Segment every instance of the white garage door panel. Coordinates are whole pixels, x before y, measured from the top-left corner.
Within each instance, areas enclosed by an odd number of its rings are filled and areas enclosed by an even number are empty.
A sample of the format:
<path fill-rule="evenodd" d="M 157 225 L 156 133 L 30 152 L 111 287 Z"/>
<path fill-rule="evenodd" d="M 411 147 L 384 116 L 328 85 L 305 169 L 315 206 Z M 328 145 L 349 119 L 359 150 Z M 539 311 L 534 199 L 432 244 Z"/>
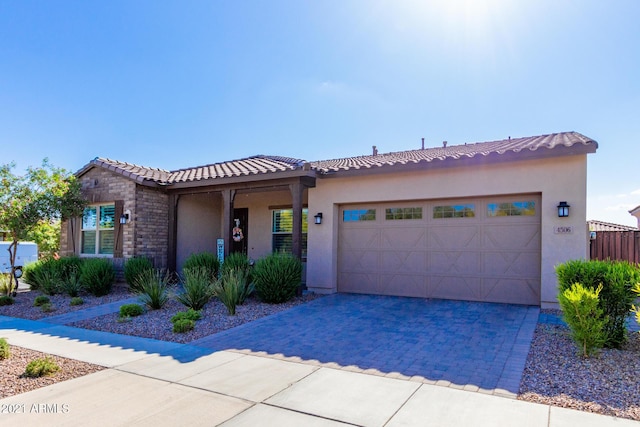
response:
<path fill-rule="evenodd" d="M 506 198 L 489 197 L 457 201 L 420 201 L 402 204 L 386 203 L 346 206 L 341 209 L 341 221 L 339 226 L 338 291 L 345 292 L 513 303 L 538 305 L 540 300 L 540 196 L 523 195 Z M 535 205 L 535 215 L 488 216 L 488 204 L 521 206 L 516 202 L 533 201 Z M 443 206 L 461 206 L 475 210 L 472 217 L 434 218 L 434 212 Z M 399 207 L 421 208 L 421 214 L 415 219 L 386 220 L 385 209 Z M 343 210 L 370 211 L 376 209 L 376 220 L 344 222 L 342 215 Z M 515 208 L 504 211 L 514 212 Z"/>

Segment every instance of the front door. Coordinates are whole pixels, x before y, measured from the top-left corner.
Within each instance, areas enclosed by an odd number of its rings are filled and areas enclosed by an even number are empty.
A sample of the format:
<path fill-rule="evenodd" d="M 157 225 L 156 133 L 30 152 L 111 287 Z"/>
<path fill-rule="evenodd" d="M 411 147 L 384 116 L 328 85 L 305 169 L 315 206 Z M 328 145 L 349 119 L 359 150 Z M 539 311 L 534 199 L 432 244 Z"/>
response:
<path fill-rule="evenodd" d="M 248 208 L 235 208 L 232 223 L 232 243 L 230 253 L 238 252 L 247 254 L 248 228 Z"/>

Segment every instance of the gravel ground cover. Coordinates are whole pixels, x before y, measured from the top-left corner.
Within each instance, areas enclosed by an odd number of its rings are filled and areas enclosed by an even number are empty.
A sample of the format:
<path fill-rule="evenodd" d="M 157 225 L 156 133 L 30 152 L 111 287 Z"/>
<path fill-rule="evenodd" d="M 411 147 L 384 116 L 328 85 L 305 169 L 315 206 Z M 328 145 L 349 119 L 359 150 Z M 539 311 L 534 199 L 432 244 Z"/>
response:
<path fill-rule="evenodd" d="M 99 371 L 106 368 L 75 360 L 49 355 L 36 351 L 15 346 L 10 346 L 11 355 L 9 359 L 0 360 L 0 398 L 3 398 L 23 393 L 43 387 Z M 61 369 L 52 376 L 45 376 L 38 378 L 30 378 L 22 376 L 28 363 L 33 360 L 45 357 L 51 357 Z"/>
<path fill-rule="evenodd" d="M 236 307 L 236 315 L 228 316 L 226 307 L 216 299 L 211 300 L 202 311 L 202 319 L 197 321 L 194 330 L 184 333 L 173 333 L 171 319 L 177 312 L 188 310 L 185 306 L 172 299 L 160 310 L 148 310 L 143 315 L 129 318 L 125 321 L 119 318 L 119 313 L 114 313 L 68 324 L 70 326 L 136 336 L 180 343 L 187 343 L 200 338 L 288 309 L 316 298 L 319 295 L 309 294 L 301 297 L 296 297 L 287 303 L 279 304 L 269 304 L 263 303 L 253 297 L 248 298 L 244 304 Z"/>
<path fill-rule="evenodd" d="M 54 310 L 51 312 L 45 312 L 39 307 L 35 307 L 33 303 L 36 297 L 44 294 L 38 291 L 20 291 L 14 299 L 14 304 L 5 306 L 0 306 L 0 315 L 35 320 L 41 319 L 45 317 L 57 315 L 84 309 L 102 304 L 113 302 L 132 297 L 133 295 L 129 292 L 128 287 L 122 285 L 118 286 L 114 286 L 112 292 L 106 296 L 96 297 L 87 293 L 81 293 L 80 296 L 84 302 L 82 305 L 70 306 L 71 297 L 67 295 L 61 295 L 47 296 Z"/>
<path fill-rule="evenodd" d="M 631 332 L 629 341 L 622 350 L 604 349 L 595 357 L 585 358 L 578 355 L 576 346 L 570 337 L 569 329 L 563 325 L 538 324 L 536 330 L 523 375 L 518 399 L 528 401 L 636 420 L 640 420 L 640 333 Z"/>

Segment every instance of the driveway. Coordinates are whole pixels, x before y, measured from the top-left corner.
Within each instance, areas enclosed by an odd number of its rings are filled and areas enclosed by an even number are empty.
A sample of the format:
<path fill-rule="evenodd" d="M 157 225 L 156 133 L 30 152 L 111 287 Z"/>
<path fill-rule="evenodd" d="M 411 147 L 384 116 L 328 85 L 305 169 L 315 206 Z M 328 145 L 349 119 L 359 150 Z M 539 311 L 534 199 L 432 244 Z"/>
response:
<path fill-rule="evenodd" d="M 232 350 L 300 361 L 395 378 L 412 378 L 418 381 L 474 391 L 479 391 L 513 397 L 517 394 L 522 373 L 539 312 L 537 307 L 500 304 L 349 294 L 333 294 L 281 313 L 190 343 L 194 345 L 217 350 Z"/>

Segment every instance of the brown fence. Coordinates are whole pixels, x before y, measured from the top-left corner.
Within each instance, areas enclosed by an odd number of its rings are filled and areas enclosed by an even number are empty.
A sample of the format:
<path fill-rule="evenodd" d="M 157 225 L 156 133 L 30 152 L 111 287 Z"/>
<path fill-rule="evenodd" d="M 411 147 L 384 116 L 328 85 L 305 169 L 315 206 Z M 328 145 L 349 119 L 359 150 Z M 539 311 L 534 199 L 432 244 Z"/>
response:
<path fill-rule="evenodd" d="M 591 259 L 595 259 L 604 260 L 608 259 L 615 260 L 626 260 L 633 263 L 640 263 L 640 231 L 603 231 L 596 233 L 596 237 L 590 241 L 590 255 Z"/>

